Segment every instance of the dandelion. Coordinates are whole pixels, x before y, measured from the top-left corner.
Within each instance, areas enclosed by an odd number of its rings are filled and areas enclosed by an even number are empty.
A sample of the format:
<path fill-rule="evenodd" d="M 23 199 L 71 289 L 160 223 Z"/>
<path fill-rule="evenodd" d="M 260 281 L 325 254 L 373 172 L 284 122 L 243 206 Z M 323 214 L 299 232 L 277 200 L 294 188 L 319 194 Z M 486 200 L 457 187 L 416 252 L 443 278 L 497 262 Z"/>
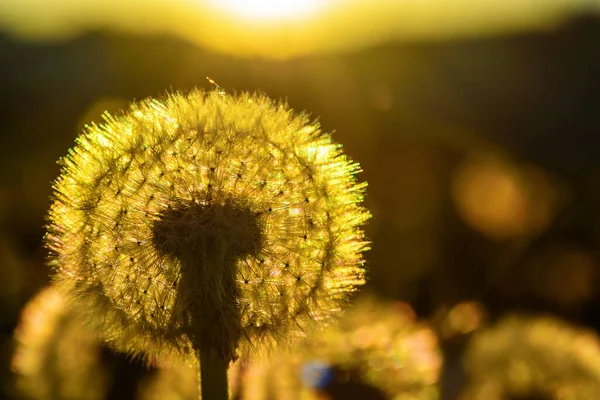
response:
<path fill-rule="evenodd" d="M 22 312 L 20 322 L 15 332 L 16 346 L 12 361 L 12 369 L 16 375 L 15 383 L 18 394 L 28 399 L 43 400 L 101 400 L 105 397 L 109 376 L 106 366 L 102 364 L 100 343 L 97 337 L 86 328 L 75 314 L 69 312 L 65 298 L 56 288 L 50 287 L 43 290 L 27 304 Z"/>
<path fill-rule="evenodd" d="M 465 366 L 468 373 L 470 382 L 463 395 L 463 400 L 478 399 L 503 400 L 509 398 L 538 398 L 562 400 L 590 400 L 600 398 L 600 342 L 595 334 L 572 326 L 555 318 L 545 317 L 529 318 L 517 316 L 512 316 L 500 321 L 496 326 L 477 332 L 465 355 Z"/>
<path fill-rule="evenodd" d="M 198 398 L 198 384 L 197 380 L 198 374 L 195 367 L 182 364 L 180 365 L 173 365 L 166 368 L 162 368 L 152 376 L 145 379 L 139 386 L 138 397 L 147 400 L 184 400 Z"/>
<path fill-rule="evenodd" d="M 276 399 L 318 399 L 323 392 L 329 394 L 333 399 L 342 398 L 375 398 L 375 393 L 392 400 L 435 400 L 438 396 L 436 385 L 441 364 L 441 355 L 435 334 L 428 326 L 414 321 L 412 309 L 404 303 L 390 303 L 368 298 L 360 301 L 342 317 L 338 324 L 308 339 L 297 353 L 280 353 L 250 365 L 243 377 L 243 397 L 257 400 Z M 361 390 L 366 394 L 358 395 Z"/>
<path fill-rule="evenodd" d="M 27 304 L 23 311 L 15 334 L 16 344 L 11 366 L 16 376 L 15 385 L 19 398 L 35 400 L 100 400 L 109 398 L 117 389 L 121 394 L 125 388 L 116 375 L 121 371 L 113 365 L 115 360 L 126 361 L 125 355 L 107 351 L 100 337 L 85 324 L 78 312 L 71 307 L 63 291 L 53 285 L 44 289 Z M 127 376 L 134 382 L 127 382 L 127 386 L 137 392 L 136 399 L 141 400 L 169 399 L 180 400 L 198 397 L 197 368 L 175 362 L 165 362 L 158 364 L 154 364 L 152 370 L 146 370 L 137 381 L 134 373 Z M 239 369 L 232 366 L 228 372 L 234 382 Z M 232 387 L 234 394 L 236 388 Z"/>
<path fill-rule="evenodd" d="M 226 388 L 226 366 L 242 352 L 264 343 L 292 341 L 312 326 L 323 323 L 337 312 L 350 293 L 365 282 L 362 255 L 367 246 L 361 227 L 370 215 L 360 205 L 366 185 L 355 182 L 359 166 L 349 160 L 316 123 L 263 96 L 253 94 L 229 95 L 195 90 L 188 94 L 172 94 L 163 101 L 150 99 L 132 105 L 128 111 L 115 117 L 106 114 L 104 125 L 90 125 L 62 162 L 63 170 L 54 185 L 55 200 L 50 209 L 47 241 L 57 283 L 70 283 L 70 292 L 87 311 L 94 311 L 106 340 L 120 348 L 160 356 L 176 354 L 199 357 L 204 382 L 218 382 Z"/>

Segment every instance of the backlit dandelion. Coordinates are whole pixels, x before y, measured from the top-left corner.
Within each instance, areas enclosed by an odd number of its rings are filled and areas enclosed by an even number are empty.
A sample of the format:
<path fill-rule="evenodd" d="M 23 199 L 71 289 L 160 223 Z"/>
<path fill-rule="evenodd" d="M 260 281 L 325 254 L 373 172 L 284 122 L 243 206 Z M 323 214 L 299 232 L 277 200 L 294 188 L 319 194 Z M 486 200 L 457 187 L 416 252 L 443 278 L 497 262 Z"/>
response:
<path fill-rule="evenodd" d="M 18 395 L 26 399 L 45 400 L 99 400 L 104 398 L 109 384 L 108 368 L 102 363 L 100 340 L 82 324 L 82 320 L 70 311 L 66 300 L 58 289 L 50 287 L 43 290 L 27 304 L 22 312 L 19 325 L 15 333 L 16 345 L 11 367 L 16 375 L 16 387 Z"/>
<path fill-rule="evenodd" d="M 354 175 L 360 168 L 341 153 L 341 149 L 308 118 L 261 95 L 245 94 L 233 96 L 215 92 L 193 91 L 187 95 L 173 94 L 163 101 L 150 99 L 132 105 L 128 111 L 116 117 L 105 115 L 105 124 L 89 126 L 62 162 L 63 169 L 54 186 L 55 200 L 50 211 L 47 241 L 57 282 L 74 282 L 71 290 L 88 309 L 101 313 L 105 337 L 117 345 L 158 355 L 167 353 L 198 354 L 205 359 L 218 359 L 228 364 L 240 350 L 265 342 L 296 337 L 316 322 L 321 323 L 338 311 L 350 292 L 363 283 L 362 251 L 367 247 L 360 226 L 370 216 L 360 205 L 365 185 L 357 183 Z"/>
<path fill-rule="evenodd" d="M 371 298 L 363 300 L 345 314 L 337 325 L 309 338 L 298 352 L 285 352 L 251 364 L 243 377 L 243 398 L 256 400 L 277 399 L 318 399 L 323 392 L 328 393 L 333 399 L 346 398 L 351 394 L 355 398 L 374 398 L 377 391 L 389 399 L 400 400 L 433 400 L 438 398 L 436 385 L 441 364 L 441 354 L 435 334 L 428 326 L 413 320 L 414 311 L 406 304 L 382 302 Z M 362 389 L 365 395 L 359 394 Z"/>
<path fill-rule="evenodd" d="M 544 398 L 560 400 L 590 400 L 600 398 L 600 340 L 594 333 L 574 327 L 555 318 L 545 317 L 531 318 L 512 316 L 501 321 L 497 325 L 478 332 L 469 346 L 465 358 L 465 364 L 470 382 L 463 395 L 464 400 L 480 399 L 501 400 L 509 398 Z"/>
<path fill-rule="evenodd" d="M 65 296 L 64 291 L 52 285 L 44 289 L 29 302 L 23 310 L 15 336 L 16 344 L 12 362 L 12 369 L 16 376 L 15 383 L 16 393 L 20 398 L 34 400 L 102 400 L 114 394 L 115 387 L 121 394 L 125 389 L 116 374 L 123 372 L 115 367 L 114 361 L 118 359 L 122 362 L 126 360 L 126 355 L 107 351 L 100 337 L 83 322 L 80 315 Z M 136 381 L 136 376 L 130 372 L 128 386 L 137 387 L 136 400 L 180 400 L 198 398 L 197 365 L 191 366 L 175 361 L 156 364 Z M 233 383 L 235 382 L 240 369 L 234 366 L 227 371 Z M 231 387 L 233 395 L 236 388 Z"/>

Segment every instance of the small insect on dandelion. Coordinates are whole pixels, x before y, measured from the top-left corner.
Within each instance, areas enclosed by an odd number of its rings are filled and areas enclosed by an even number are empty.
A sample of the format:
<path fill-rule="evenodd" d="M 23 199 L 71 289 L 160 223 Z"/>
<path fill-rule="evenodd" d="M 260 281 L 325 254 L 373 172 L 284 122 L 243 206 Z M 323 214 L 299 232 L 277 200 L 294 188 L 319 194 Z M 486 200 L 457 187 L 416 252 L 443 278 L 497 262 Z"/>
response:
<path fill-rule="evenodd" d="M 155 356 L 176 354 L 198 356 L 203 364 L 218 361 L 225 366 L 242 351 L 264 343 L 290 341 L 337 313 L 349 294 L 365 282 L 362 253 L 368 247 L 361 227 L 370 215 L 360 204 L 366 186 L 355 181 L 359 166 L 349 160 L 333 140 L 304 114 L 298 114 L 285 105 L 256 94 L 231 95 L 196 90 L 186 94 L 172 94 L 162 101 L 151 99 L 134 104 L 119 116 L 106 115 L 104 124 L 89 126 L 67 157 L 61 159 L 62 171 L 55 183 L 46 241 L 56 282 L 68 283 L 79 304 L 95 316 L 91 318 L 108 341 L 124 350 L 143 351 Z"/>

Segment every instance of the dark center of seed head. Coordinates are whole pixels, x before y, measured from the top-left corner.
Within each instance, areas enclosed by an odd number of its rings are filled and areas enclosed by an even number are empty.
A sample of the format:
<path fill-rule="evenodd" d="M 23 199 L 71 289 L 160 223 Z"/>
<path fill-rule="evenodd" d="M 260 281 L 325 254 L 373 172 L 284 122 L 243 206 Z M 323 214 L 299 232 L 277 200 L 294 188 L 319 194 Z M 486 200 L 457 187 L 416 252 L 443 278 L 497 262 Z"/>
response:
<path fill-rule="evenodd" d="M 178 202 L 163 211 L 153 226 L 153 241 L 158 253 L 175 257 L 182 261 L 189 257 L 195 257 L 199 260 L 218 262 L 223 261 L 233 261 L 251 255 L 257 254 L 263 241 L 261 228 L 257 216 L 246 207 L 231 202 L 200 204 L 193 201 Z"/>
<path fill-rule="evenodd" d="M 178 260 L 181 267 L 173 316 L 179 321 L 176 325 L 183 323 L 194 346 L 204 350 L 208 349 L 227 361 L 233 359 L 238 341 L 242 334 L 240 307 L 239 308 L 240 290 L 237 284 L 237 263 L 240 259 L 259 254 L 263 244 L 263 235 L 259 219 L 247 206 L 238 204 L 234 201 L 198 203 L 194 201 L 180 201 L 163 210 L 153 227 L 153 242 L 158 253 L 166 257 Z"/>

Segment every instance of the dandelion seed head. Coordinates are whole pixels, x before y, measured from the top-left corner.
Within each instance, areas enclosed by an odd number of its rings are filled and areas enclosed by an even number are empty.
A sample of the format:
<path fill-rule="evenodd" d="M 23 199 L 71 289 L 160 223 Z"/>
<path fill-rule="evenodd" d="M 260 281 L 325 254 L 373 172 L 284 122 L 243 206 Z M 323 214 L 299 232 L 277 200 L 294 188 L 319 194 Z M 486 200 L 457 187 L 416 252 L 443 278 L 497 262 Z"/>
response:
<path fill-rule="evenodd" d="M 271 398 L 285 399 L 302 398 L 312 399 L 321 398 L 317 393 L 326 390 L 329 385 L 343 384 L 354 378 L 384 392 L 389 399 L 400 400 L 417 399 L 430 400 L 440 397 L 436 386 L 441 368 L 442 358 L 437 339 L 431 328 L 419 322 L 414 322 L 411 309 L 406 309 L 404 304 L 385 302 L 364 296 L 352 308 L 345 312 L 336 325 L 309 337 L 295 352 L 276 352 L 273 356 L 252 363 L 243 376 L 244 397 L 260 400 Z M 351 375 L 341 378 L 334 370 L 344 371 Z"/>
<path fill-rule="evenodd" d="M 89 310 L 100 310 L 101 331 L 116 345 L 153 354 L 178 352 L 187 355 L 192 347 L 210 348 L 225 359 L 235 359 L 235 348 L 253 348 L 264 342 L 293 340 L 316 323 L 322 323 L 337 312 L 350 293 L 365 282 L 362 253 L 368 246 L 361 227 L 370 215 L 360 204 L 366 186 L 355 181 L 359 166 L 348 159 L 337 144 L 304 114 L 297 114 L 288 107 L 257 94 L 226 95 L 195 90 L 186 95 L 175 93 L 161 101 L 152 99 L 133 104 L 130 109 L 116 116 L 106 115 L 103 125 L 90 125 L 61 163 L 63 168 L 54 185 L 54 201 L 50 210 L 47 240 L 55 281 L 69 283 L 71 293 Z"/>
<path fill-rule="evenodd" d="M 60 291 L 53 286 L 44 289 L 31 300 L 22 311 L 19 324 L 15 332 L 15 349 L 12 360 L 12 370 L 15 374 L 15 387 L 18 395 L 31 399 L 76 400 L 99 400 L 104 398 L 109 382 L 108 368 L 102 362 L 100 342 L 96 336 L 86 328 L 79 317 L 71 312 L 67 301 Z"/>
<path fill-rule="evenodd" d="M 594 399 L 600 397 L 600 341 L 596 334 L 570 325 L 552 317 L 529 317 L 513 315 L 505 318 L 492 327 L 477 332 L 467 350 L 464 363 L 469 377 L 469 385 L 464 389 L 462 400 L 486 398 L 493 399 L 536 397 L 554 399 Z"/>
<path fill-rule="evenodd" d="M 126 355 L 108 352 L 101 339 L 82 319 L 76 304 L 72 304 L 61 287 L 53 285 L 43 289 L 23 309 L 15 335 L 15 348 L 11 366 L 15 376 L 15 394 L 22 398 L 33 400 L 102 400 L 107 398 L 115 384 L 115 373 L 122 374 L 122 368 L 115 368 L 114 358 Z M 166 400 L 201 399 L 198 393 L 198 366 L 190 365 L 175 360 L 152 365 L 152 372 L 142 375 L 137 385 L 137 400 Z M 239 367 L 236 362 L 228 371 L 232 384 L 239 373 Z M 235 394 L 237 389 L 233 384 L 229 386 L 231 393 Z M 128 373 L 128 379 L 135 379 L 135 374 Z"/>

